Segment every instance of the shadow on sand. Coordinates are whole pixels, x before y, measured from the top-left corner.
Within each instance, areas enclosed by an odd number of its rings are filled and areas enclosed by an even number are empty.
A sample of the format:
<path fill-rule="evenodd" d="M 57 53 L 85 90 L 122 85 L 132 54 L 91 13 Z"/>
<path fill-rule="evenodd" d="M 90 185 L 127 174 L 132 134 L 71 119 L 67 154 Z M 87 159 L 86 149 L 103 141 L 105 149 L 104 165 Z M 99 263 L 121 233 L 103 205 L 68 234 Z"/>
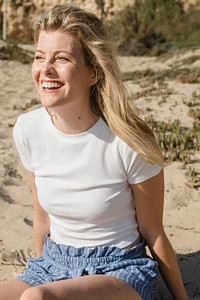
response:
<path fill-rule="evenodd" d="M 190 297 L 195 297 L 195 300 L 200 300 L 200 251 L 197 251 L 197 252 L 189 254 L 177 254 L 177 256 L 182 275 L 185 287 Z M 158 290 L 156 295 L 155 300 L 172 300 L 173 298 L 171 297 L 169 292 L 166 286 L 161 278 L 159 278 L 158 285 Z"/>

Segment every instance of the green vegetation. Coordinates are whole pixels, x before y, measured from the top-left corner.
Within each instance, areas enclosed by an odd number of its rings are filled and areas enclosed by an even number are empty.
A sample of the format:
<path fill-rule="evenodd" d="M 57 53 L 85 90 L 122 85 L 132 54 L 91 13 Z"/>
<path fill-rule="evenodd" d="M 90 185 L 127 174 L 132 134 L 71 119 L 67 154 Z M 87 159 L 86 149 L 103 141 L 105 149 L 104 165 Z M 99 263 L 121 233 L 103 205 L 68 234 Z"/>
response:
<path fill-rule="evenodd" d="M 192 154 L 196 151 L 200 150 L 200 122 L 195 122 L 194 120 L 193 127 L 191 130 L 187 128 L 182 127 L 179 120 L 177 120 L 168 123 L 156 121 L 153 116 L 149 116 L 145 120 L 153 130 L 155 133 L 164 156 L 165 160 L 173 162 L 174 161 L 181 161 L 187 163 L 190 161 L 191 154 Z"/>
<path fill-rule="evenodd" d="M 199 172 L 194 168 L 190 166 L 187 168 L 186 169 L 186 173 L 185 173 L 189 183 L 189 187 L 190 186 L 194 188 L 199 188 L 200 186 L 200 172 Z"/>
<path fill-rule="evenodd" d="M 198 68 L 193 69 L 187 68 L 177 68 L 173 67 L 173 68 L 165 70 L 155 72 L 154 70 L 148 69 L 140 71 L 138 70 L 130 72 L 124 72 L 122 75 L 123 81 L 133 80 L 135 81 L 143 79 L 151 79 L 160 81 L 161 80 L 176 80 L 183 83 L 200 83 L 200 69 Z"/>
<path fill-rule="evenodd" d="M 199 45 L 200 41 L 200 20 L 199 16 L 200 12 L 196 7 L 192 5 L 185 12 L 182 1 L 176 0 L 136 0 L 134 5 L 125 7 L 123 10 L 117 13 L 113 21 L 113 29 L 119 50 L 122 54 L 133 55 L 141 55 L 145 54 L 156 55 L 163 53 L 172 48 L 181 47 L 193 47 Z"/>
<path fill-rule="evenodd" d="M 152 115 L 148 116 L 145 120 L 152 129 L 156 135 L 157 139 L 162 151 L 166 162 L 181 161 L 185 170 L 185 174 L 188 181 L 188 185 L 193 188 L 200 188 L 200 172 L 190 165 L 193 163 L 193 156 L 196 152 L 200 151 L 200 99 L 196 92 L 194 92 L 191 99 L 188 101 L 183 101 L 186 106 L 190 107 L 189 111 L 189 115 L 194 118 L 192 128 L 188 128 L 181 126 L 180 120 L 175 120 L 169 123 L 156 121 Z M 193 112 L 193 114 L 190 113 Z"/>

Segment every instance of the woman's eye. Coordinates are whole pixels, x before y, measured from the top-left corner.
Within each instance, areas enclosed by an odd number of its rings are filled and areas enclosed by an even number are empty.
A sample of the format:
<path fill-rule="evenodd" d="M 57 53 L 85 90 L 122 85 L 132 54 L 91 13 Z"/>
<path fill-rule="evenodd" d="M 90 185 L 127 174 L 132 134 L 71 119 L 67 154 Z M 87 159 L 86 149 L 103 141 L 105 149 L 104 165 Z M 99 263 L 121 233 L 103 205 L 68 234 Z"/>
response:
<path fill-rule="evenodd" d="M 35 60 L 40 60 L 38 61 L 44 60 L 44 57 L 37 55 L 35 56 Z"/>
<path fill-rule="evenodd" d="M 62 61 L 69 61 L 69 59 L 67 57 L 59 56 L 58 55 L 57 60 Z"/>

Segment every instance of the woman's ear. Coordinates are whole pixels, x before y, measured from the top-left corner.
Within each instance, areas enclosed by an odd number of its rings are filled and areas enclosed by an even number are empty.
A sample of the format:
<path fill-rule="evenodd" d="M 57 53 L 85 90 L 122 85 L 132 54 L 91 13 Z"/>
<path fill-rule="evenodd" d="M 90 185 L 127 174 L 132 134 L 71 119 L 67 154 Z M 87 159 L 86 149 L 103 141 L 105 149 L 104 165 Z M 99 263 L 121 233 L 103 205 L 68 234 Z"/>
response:
<path fill-rule="evenodd" d="M 93 70 L 91 81 L 90 84 L 91 86 L 96 84 L 98 79 L 98 75 L 97 70 L 98 69 L 94 68 L 94 72 Z"/>

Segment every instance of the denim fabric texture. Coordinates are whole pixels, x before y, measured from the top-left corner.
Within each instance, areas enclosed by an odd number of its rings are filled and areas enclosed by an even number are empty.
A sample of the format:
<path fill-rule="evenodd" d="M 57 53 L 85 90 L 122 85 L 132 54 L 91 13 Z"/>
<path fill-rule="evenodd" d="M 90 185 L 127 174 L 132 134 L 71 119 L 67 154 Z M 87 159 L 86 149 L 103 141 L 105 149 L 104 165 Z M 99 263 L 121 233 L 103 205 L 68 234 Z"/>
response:
<path fill-rule="evenodd" d="M 46 237 L 42 255 L 41 257 L 34 258 L 29 260 L 28 267 L 21 276 L 16 278 L 25 282 L 31 286 L 36 286 L 44 283 L 48 283 L 60 280 L 65 280 L 70 278 L 74 278 L 87 275 L 100 274 L 117 278 L 129 284 L 142 296 L 143 300 L 153 300 L 154 296 L 155 286 L 158 273 L 158 266 L 156 262 L 146 254 L 145 243 L 143 242 L 128 250 L 121 249 L 117 247 L 107 246 L 100 246 L 93 248 L 82 247 L 78 248 L 71 246 L 57 244 L 47 237 Z"/>

